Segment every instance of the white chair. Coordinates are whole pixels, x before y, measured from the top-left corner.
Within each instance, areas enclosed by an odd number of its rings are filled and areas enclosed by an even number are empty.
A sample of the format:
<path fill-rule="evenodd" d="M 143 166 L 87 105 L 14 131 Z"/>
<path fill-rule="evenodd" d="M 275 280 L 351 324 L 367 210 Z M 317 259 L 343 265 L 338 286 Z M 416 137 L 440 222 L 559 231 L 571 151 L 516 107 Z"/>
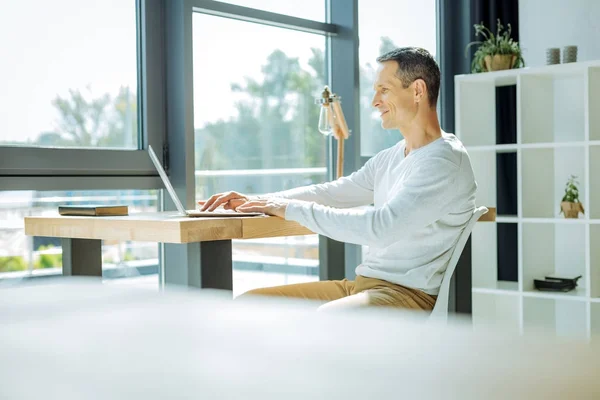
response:
<path fill-rule="evenodd" d="M 482 206 L 474 209 L 471 217 L 468 223 L 465 227 L 454 249 L 443 278 L 438 296 L 434 307 L 429 319 L 436 322 L 447 323 L 450 282 L 466 243 L 475 225 L 481 216 L 488 212 L 488 208 Z"/>

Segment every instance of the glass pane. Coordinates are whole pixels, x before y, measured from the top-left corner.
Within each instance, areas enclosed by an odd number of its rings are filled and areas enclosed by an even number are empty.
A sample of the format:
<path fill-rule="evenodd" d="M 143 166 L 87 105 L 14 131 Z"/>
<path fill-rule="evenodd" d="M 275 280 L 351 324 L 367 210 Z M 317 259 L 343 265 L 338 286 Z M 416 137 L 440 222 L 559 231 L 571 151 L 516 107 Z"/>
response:
<path fill-rule="evenodd" d="M 194 78 L 196 195 L 199 200 L 215 193 L 231 190 L 249 194 L 261 194 L 324 181 L 327 177 L 326 162 L 326 138 L 318 132 L 319 105 L 313 104 L 324 84 L 324 60 L 325 38 L 321 36 L 200 14 L 193 16 L 194 36 Z M 234 241 L 234 295 L 255 287 L 266 286 L 318 279 L 318 241 L 316 236 Z"/>
<path fill-rule="evenodd" d="M 398 130 L 385 130 L 381 127 L 379 115 L 371 105 L 374 92 L 373 85 L 378 64 L 375 59 L 380 55 L 397 47 L 415 46 L 424 48 L 436 57 L 436 21 L 435 0 L 424 0 L 420 1 L 406 0 L 380 0 L 375 7 L 373 2 L 363 0 L 359 0 L 359 30 L 360 44 L 359 53 L 360 75 L 360 87 L 361 155 L 368 157 L 397 143 L 402 137 Z"/>
<path fill-rule="evenodd" d="M 0 145 L 59 147 L 83 147 L 138 148 L 137 113 L 136 10 L 134 0 L 84 1 L 80 0 L 28 1 L 0 0 L 0 9 L 7 11 L 0 14 L 0 45 L 4 62 L 0 63 L 0 78 L 3 93 L 0 97 L 2 116 L 0 123 Z"/>
<path fill-rule="evenodd" d="M 18 279 L 30 276 L 62 274 L 62 247 L 60 238 L 25 236 L 24 231 L 24 217 L 29 216 L 58 215 L 57 210 L 59 205 L 72 204 L 128 204 L 130 213 L 158 211 L 158 191 L 129 190 L 125 191 L 8 191 L 0 192 L 0 284 L 10 284 Z M 103 241 L 102 247 L 103 267 L 103 280 L 118 283 L 135 283 L 158 288 L 158 244 L 149 242 L 133 242 Z"/>
<path fill-rule="evenodd" d="M 288 15 L 295 17 L 313 20 L 321 22 L 325 22 L 326 18 L 326 11 L 325 0 L 284 1 L 278 0 L 225 0 L 224 2 L 246 7 L 253 8 L 276 13 Z"/>

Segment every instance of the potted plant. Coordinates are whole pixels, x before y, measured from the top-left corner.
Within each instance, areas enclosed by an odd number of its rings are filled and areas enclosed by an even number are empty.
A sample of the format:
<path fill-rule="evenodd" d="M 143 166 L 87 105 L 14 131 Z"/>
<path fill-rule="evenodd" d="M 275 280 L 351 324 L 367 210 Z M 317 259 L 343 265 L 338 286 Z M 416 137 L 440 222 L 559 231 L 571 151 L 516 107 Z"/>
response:
<path fill-rule="evenodd" d="M 560 213 L 564 213 L 565 218 L 578 218 L 579 212 L 584 213 L 584 210 L 583 206 L 579 200 L 579 191 L 577 186 L 580 182 L 576 181 L 577 176 L 571 175 L 566 184 L 565 193 L 561 201 L 561 209 Z"/>
<path fill-rule="evenodd" d="M 511 38 L 511 26 L 509 22 L 505 28 L 498 18 L 497 23 L 497 31 L 495 35 L 491 30 L 484 26 L 483 22 L 479 24 L 474 24 L 476 37 L 480 35 L 485 39 L 482 41 L 475 41 L 468 44 L 465 50 L 465 57 L 470 46 L 478 44 L 480 45 L 474 54 L 471 66 L 471 71 L 475 73 L 525 67 L 525 63 L 521 51 L 519 44 Z"/>

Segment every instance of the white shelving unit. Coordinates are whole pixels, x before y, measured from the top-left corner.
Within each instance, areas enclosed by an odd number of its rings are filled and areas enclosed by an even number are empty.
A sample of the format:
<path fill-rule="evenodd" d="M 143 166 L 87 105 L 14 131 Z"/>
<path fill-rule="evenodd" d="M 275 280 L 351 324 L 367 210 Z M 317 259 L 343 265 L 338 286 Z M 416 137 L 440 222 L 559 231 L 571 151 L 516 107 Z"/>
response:
<path fill-rule="evenodd" d="M 562 337 L 600 340 L 600 61 L 595 61 L 455 76 L 456 133 L 468 149 L 478 184 L 477 204 L 497 207 L 497 156 L 501 153 L 515 153 L 517 166 L 517 215 L 504 215 L 499 213 L 495 222 L 477 224 L 472 235 L 473 322 L 476 327 L 499 328 L 526 334 L 549 330 Z M 496 87 L 515 85 L 516 94 L 516 143 L 496 144 Z M 498 224 L 516 224 L 518 255 L 518 282 L 498 281 Z M 565 185 L 570 174 L 578 176 L 580 194 L 586 213 L 577 219 L 565 219 L 559 212 Z M 577 290 L 565 293 L 541 292 L 535 289 L 532 281 L 548 276 L 575 277 L 580 275 Z"/>

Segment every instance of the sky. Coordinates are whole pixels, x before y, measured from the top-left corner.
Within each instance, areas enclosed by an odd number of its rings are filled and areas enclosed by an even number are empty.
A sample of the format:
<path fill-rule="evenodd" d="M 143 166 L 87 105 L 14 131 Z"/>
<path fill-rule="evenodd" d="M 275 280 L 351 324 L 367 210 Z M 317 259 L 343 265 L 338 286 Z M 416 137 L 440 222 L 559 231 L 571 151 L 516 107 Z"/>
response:
<path fill-rule="evenodd" d="M 107 92 L 116 93 L 120 85 L 136 86 L 136 63 L 135 10 L 133 1 L 113 0 L 91 1 L 71 0 L 33 1 L 0 0 L 0 40 L 3 60 L 0 64 L 0 73 L 3 89 L 0 98 L 0 108 L 2 115 L 0 141 L 34 139 L 40 132 L 53 130 L 56 117 L 51 102 L 57 95 L 65 96 L 70 88 L 84 90 L 89 84 L 96 96 Z"/>
<path fill-rule="evenodd" d="M 72 88 L 97 96 L 107 93 L 116 94 L 121 85 L 137 90 L 135 6 L 134 0 L 74 0 L 32 1 L 0 0 L 0 40 L 3 60 L 0 64 L 0 74 L 3 88 L 0 103 L 2 125 L 0 142 L 33 140 L 42 132 L 55 130 L 57 114 L 50 102 L 58 95 L 65 97 Z M 315 35 L 202 15 L 194 18 L 194 91 L 195 126 L 199 127 L 210 121 L 230 117 L 233 112 L 230 88 L 232 82 L 242 83 L 245 75 L 261 80 L 260 69 L 269 54 L 276 48 L 283 49 L 288 56 L 299 57 L 302 65 L 306 67 L 311 47 L 324 48 L 324 36 Z M 368 0 L 359 0 L 360 64 L 373 63 L 378 54 L 380 36 L 389 36 L 398 46 L 413 45 L 424 47 L 435 54 L 435 0 L 380 0 L 375 3 Z M 324 0 L 283 1 L 279 0 L 236 0 L 231 3 L 322 21 L 325 17 Z M 230 61 L 233 50 L 243 59 L 243 65 Z"/>

